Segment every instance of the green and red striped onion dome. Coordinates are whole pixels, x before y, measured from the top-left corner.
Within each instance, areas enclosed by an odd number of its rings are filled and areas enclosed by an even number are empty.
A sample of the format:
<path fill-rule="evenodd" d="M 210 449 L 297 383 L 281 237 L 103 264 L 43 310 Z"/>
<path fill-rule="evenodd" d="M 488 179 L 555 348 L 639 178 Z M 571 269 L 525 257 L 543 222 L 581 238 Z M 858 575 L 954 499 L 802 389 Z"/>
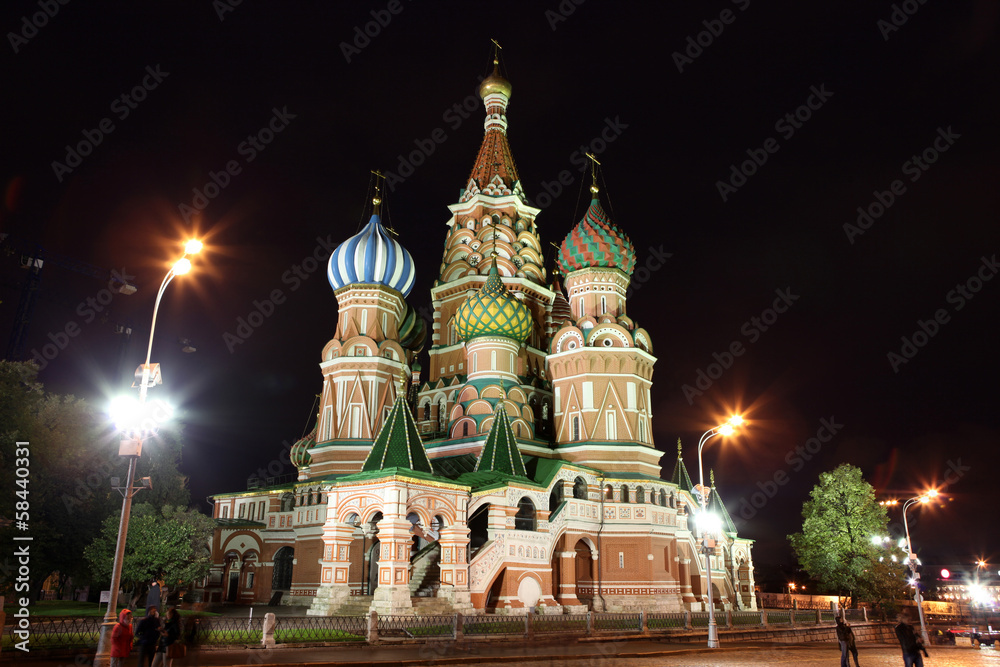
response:
<path fill-rule="evenodd" d="M 596 196 L 592 201 L 584 217 L 567 235 L 561 244 L 558 259 L 559 266 L 567 273 L 583 269 L 596 267 L 617 268 L 628 275 L 632 274 L 636 260 L 634 248 L 627 235 L 607 217 Z"/>
<path fill-rule="evenodd" d="M 480 336 L 499 336 L 509 338 L 523 344 L 531 331 L 532 321 L 529 309 L 508 291 L 500 278 L 494 256 L 487 280 L 481 289 L 470 296 L 458 309 L 455 316 L 455 328 L 460 337 L 466 342 Z"/>
<path fill-rule="evenodd" d="M 311 436 L 306 436 L 298 441 L 291 447 L 289 455 L 291 462 L 298 468 L 308 467 L 311 462 L 311 455 L 308 450 L 315 444 Z"/>

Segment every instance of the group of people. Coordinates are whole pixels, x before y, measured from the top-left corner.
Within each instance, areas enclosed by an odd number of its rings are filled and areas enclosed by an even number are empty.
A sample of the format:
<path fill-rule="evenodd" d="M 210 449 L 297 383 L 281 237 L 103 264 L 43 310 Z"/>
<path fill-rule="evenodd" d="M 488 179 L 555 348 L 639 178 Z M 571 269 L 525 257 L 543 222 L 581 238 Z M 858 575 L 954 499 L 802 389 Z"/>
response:
<path fill-rule="evenodd" d="M 929 655 L 921 639 L 914 629 L 907 614 L 903 613 L 898 616 L 898 624 L 895 628 L 895 633 L 902 650 L 905 667 L 923 667 L 923 656 Z M 841 667 L 849 667 L 848 654 L 853 656 L 855 667 L 859 667 L 856 640 L 852 629 L 840 615 L 836 618 L 837 628 L 837 636 L 841 651 Z"/>
<path fill-rule="evenodd" d="M 133 644 L 138 645 L 138 667 L 172 667 L 173 659 L 180 648 L 181 628 L 180 616 L 175 607 L 170 607 L 167 611 L 165 618 L 161 619 L 156 606 L 152 606 L 147 609 L 147 614 L 138 624 L 134 632 L 132 625 L 132 612 L 127 609 L 121 611 L 118 622 L 112 631 L 111 648 L 111 667 L 124 667 L 124 661 L 130 654 Z"/>

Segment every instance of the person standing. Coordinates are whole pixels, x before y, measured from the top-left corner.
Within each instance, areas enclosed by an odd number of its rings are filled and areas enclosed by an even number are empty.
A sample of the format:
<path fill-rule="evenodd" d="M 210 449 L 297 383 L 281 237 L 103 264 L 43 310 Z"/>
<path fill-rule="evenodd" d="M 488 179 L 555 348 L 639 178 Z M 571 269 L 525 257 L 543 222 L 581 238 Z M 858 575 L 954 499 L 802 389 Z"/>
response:
<path fill-rule="evenodd" d="M 133 641 L 132 614 L 131 610 L 123 609 L 119 615 L 119 619 L 112 631 L 111 640 L 110 667 L 124 667 L 124 661 L 129 655 Z"/>
<path fill-rule="evenodd" d="M 154 578 L 150 585 L 146 600 L 147 616 L 149 613 L 149 609 L 154 607 L 159 608 L 161 601 L 161 585 L 159 581 Z"/>
<path fill-rule="evenodd" d="M 850 652 L 854 661 L 855 667 L 859 667 L 858 656 L 858 651 L 856 643 L 856 638 L 851 627 L 843 617 L 837 617 L 838 631 L 838 640 L 842 631 L 846 645 L 846 651 L 842 648 L 842 667 L 849 667 L 849 662 L 847 659 L 847 652 Z"/>
<path fill-rule="evenodd" d="M 139 623 L 136 631 L 139 650 L 138 667 L 143 667 L 152 663 L 155 654 L 160 633 L 160 620 L 157 607 L 152 605 L 147 611 L 147 616 L 142 619 Z"/>
<path fill-rule="evenodd" d="M 903 653 L 904 663 L 905 667 L 923 667 L 923 660 L 921 654 L 928 655 L 925 647 L 920 639 L 915 632 L 913 627 L 909 622 L 909 616 L 905 613 L 901 613 L 898 617 L 899 622 L 895 629 L 895 633 L 899 641 Z"/>
<path fill-rule="evenodd" d="M 167 667 L 172 667 L 172 658 L 167 658 L 167 652 L 170 646 L 179 640 L 181 635 L 180 618 L 178 613 L 175 607 L 170 607 L 167 612 L 165 621 L 163 627 L 159 630 L 160 636 L 157 646 L 157 651 L 152 663 L 152 667 L 159 667 L 163 665 Z"/>

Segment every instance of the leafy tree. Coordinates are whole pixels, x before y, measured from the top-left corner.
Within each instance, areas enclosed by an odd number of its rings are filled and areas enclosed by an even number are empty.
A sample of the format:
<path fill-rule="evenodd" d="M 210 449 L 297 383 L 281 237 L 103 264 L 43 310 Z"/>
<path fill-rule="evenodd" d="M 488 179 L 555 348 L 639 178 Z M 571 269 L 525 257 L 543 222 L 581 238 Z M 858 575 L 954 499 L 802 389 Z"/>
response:
<path fill-rule="evenodd" d="M 147 583 L 154 578 L 161 578 L 170 590 L 176 591 L 207 575 L 211 566 L 209 546 L 214 526 L 212 519 L 192 509 L 183 509 L 168 505 L 158 509 L 149 503 L 140 503 L 133 506 L 125 548 L 121 579 L 122 587 L 131 592 L 129 597 L 133 599 L 142 594 Z M 113 515 L 105 520 L 101 533 L 84 551 L 84 557 L 90 565 L 95 580 L 103 585 L 110 582 L 109 563 L 113 562 L 117 541 L 119 518 Z"/>
<path fill-rule="evenodd" d="M 865 598 L 880 605 L 899 596 L 905 587 L 905 571 L 900 561 L 903 552 L 886 546 L 881 538 L 888 534 L 888 518 L 885 508 L 876 501 L 874 489 L 864 479 L 860 469 L 846 463 L 829 472 L 822 473 L 808 500 L 803 505 L 803 531 L 788 536 L 802 568 L 828 592 Z"/>
<path fill-rule="evenodd" d="M 118 440 L 101 413 L 82 399 L 45 392 L 37 379 L 38 369 L 34 363 L 0 361 L 0 488 L 12 490 L 0 497 L 0 525 L 16 519 L 13 491 L 16 479 L 15 441 L 29 441 L 28 475 L 25 487 L 29 511 L 28 528 L 22 531 L 16 522 L 0 530 L 0 538 L 9 544 L 14 533 L 32 536 L 31 551 L 32 562 L 30 588 L 33 599 L 37 599 L 43 583 L 51 574 L 59 572 L 61 587 L 71 579 L 79 586 L 90 579 L 90 567 L 77 555 L 82 545 L 89 544 L 99 533 L 105 517 L 119 516 L 122 499 L 118 492 L 111 488 L 112 477 L 126 478 L 127 460 L 118 455 Z M 168 431 L 147 443 L 137 468 L 137 477 L 150 476 L 154 479 L 153 491 L 143 491 L 144 499 L 157 505 L 187 505 L 189 497 L 184 478 L 178 472 L 181 444 L 176 434 Z M 0 563 L 0 591 L 11 589 L 13 568 L 8 557 Z M 110 574 L 110 560 L 105 566 Z"/>

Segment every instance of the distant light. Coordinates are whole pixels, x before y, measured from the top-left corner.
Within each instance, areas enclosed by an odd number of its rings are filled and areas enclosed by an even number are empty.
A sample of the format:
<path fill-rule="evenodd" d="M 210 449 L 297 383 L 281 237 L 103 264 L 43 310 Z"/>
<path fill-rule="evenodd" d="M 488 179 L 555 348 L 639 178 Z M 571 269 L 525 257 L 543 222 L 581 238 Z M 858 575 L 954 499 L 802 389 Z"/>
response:
<path fill-rule="evenodd" d="M 188 241 L 185 245 L 185 254 L 193 255 L 198 253 L 203 249 L 203 244 L 201 241 L 194 239 Z"/>
<path fill-rule="evenodd" d="M 940 576 L 944 579 L 949 579 L 951 575 L 950 571 L 948 569 L 944 568 L 941 571 Z"/>

